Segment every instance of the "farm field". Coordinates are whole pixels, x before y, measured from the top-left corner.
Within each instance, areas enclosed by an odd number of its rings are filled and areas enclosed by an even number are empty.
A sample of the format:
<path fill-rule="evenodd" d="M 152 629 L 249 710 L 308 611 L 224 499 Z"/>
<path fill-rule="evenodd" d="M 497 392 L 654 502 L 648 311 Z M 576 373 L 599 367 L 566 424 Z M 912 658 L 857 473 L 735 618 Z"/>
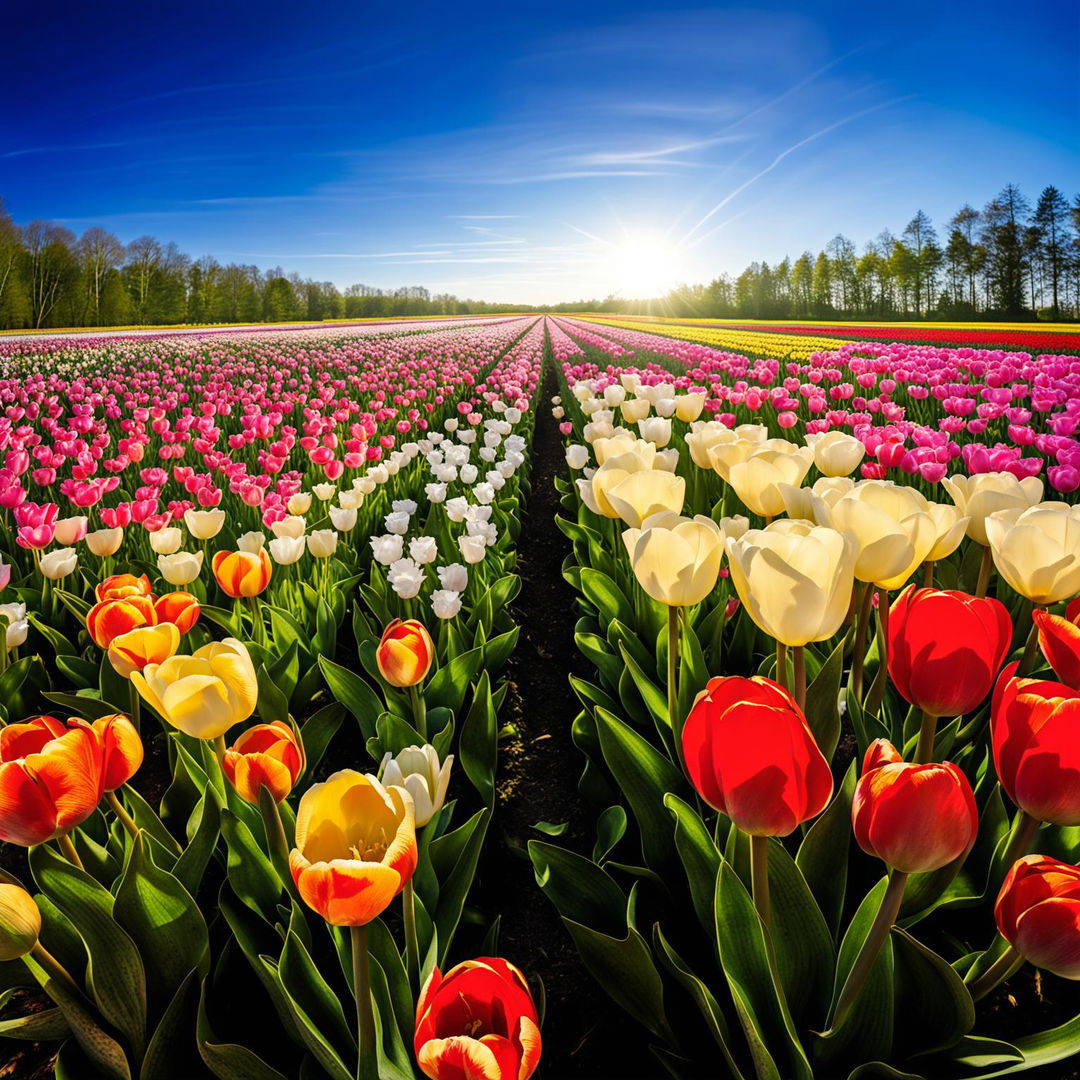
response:
<path fill-rule="evenodd" d="M 1073 324 L 776 323 L 530 314 L 0 336 L 0 1053 L 10 1076 L 72 1080 L 629 1077 L 1067 1079 L 1080 1051 L 1080 332 Z"/>

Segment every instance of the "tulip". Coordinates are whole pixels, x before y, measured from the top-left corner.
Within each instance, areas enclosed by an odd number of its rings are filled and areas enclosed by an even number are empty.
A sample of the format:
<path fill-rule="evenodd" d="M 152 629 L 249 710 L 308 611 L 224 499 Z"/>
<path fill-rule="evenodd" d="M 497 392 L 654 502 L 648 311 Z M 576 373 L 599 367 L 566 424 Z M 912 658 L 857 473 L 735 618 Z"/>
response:
<path fill-rule="evenodd" d="M 71 718 L 68 722 L 70 726 L 88 728 L 95 734 L 102 745 L 104 777 L 103 785 L 105 793 L 111 793 L 129 781 L 141 766 L 144 756 L 144 748 L 139 734 L 129 718 L 124 713 L 116 713 L 97 719 L 91 723 L 79 718 Z"/>
<path fill-rule="evenodd" d="M 995 919 L 1000 932 L 1014 950 L 1035 966 L 1067 979 L 1080 981 L 1080 868 L 1043 855 L 1029 855 L 1018 860 L 1011 868 L 999 893 L 995 906 Z"/>
<path fill-rule="evenodd" d="M 40 561 L 40 569 L 43 576 L 50 580 L 60 580 L 69 575 L 75 570 L 77 563 L 77 554 L 76 549 L 68 547 L 48 552 L 42 555 Z"/>
<path fill-rule="evenodd" d="M 908 587 L 892 605 L 888 623 L 888 670 L 892 682 L 902 697 L 929 717 L 954 716 L 974 710 L 988 695 L 1011 645 L 1012 625 L 1007 611 L 999 601 L 991 598 L 977 598 L 961 592 Z M 933 747 L 921 740 L 915 761 L 928 761 Z"/>
<path fill-rule="evenodd" d="M 178 552 L 183 539 L 183 531 L 177 527 L 165 527 L 149 534 L 149 540 L 152 550 L 158 555 L 172 555 Z"/>
<path fill-rule="evenodd" d="M 21 603 L 0 604 L 0 616 L 6 621 L 5 640 L 7 649 L 17 648 L 25 643 L 28 635 L 29 623 L 26 617 L 26 605 Z"/>
<path fill-rule="evenodd" d="M 275 802 L 279 803 L 288 796 L 303 770 L 304 764 L 303 748 L 292 728 L 279 720 L 272 723 L 256 725 L 244 731 L 225 753 L 222 764 L 226 778 L 245 801 L 258 805 L 260 788 L 266 788 Z"/>
<path fill-rule="evenodd" d="M 338 533 L 332 529 L 313 530 L 307 537 L 307 545 L 309 553 L 316 559 L 326 559 L 333 555 L 337 548 L 339 539 Z"/>
<path fill-rule="evenodd" d="M 675 414 L 679 420 L 688 423 L 696 422 L 704 409 L 706 401 L 706 395 L 702 393 L 687 393 L 676 398 Z"/>
<path fill-rule="evenodd" d="M 201 609 L 197 598 L 189 592 L 177 590 L 163 595 L 154 602 L 154 609 L 158 622 L 175 624 L 181 635 L 187 633 L 197 622 Z"/>
<path fill-rule="evenodd" d="M 722 531 L 710 518 L 700 515 L 691 520 L 667 511 L 647 516 L 639 528 L 627 529 L 622 535 L 637 581 L 650 597 L 668 606 L 691 606 L 705 600 L 717 582 L 724 549 L 724 536 Z M 631 475 L 654 475 L 643 473 Z"/>
<path fill-rule="evenodd" d="M 104 755 L 101 742 L 94 731 L 78 726 L 69 728 L 51 716 L 38 716 L 27 722 L 9 724 L 0 730 L 0 840 L 29 847 L 66 834 L 87 819 L 98 806 L 104 791 Z"/>
<path fill-rule="evenodd" d="M 74 516 L 56 521 L 54 537 L 55 542 L 65 546 L 71 546 L 86 538 L 88 529 L 88 518 L 84 516 Z"/>
<path fill-rule="evenodd" d="M 487 544 L 483 536 L 477 535 L 463 535 L 458 537 L 458 546 L 462 557 L 468 565 L 474 565 L 483 561 L 486 555 Z"/>
<path fill-rule="evenodd" d="M 216 536 L 224 526 L 226 518 L 225 511 L 218 508 L 207 510 L 201 510 L 188 509 L 184 515 L 184 522 L 188 531 L 196 540 L 209 540 Z"/>
<path fill-rule="evenodd" d="M 302 795 L 296 817 L 296 845 L 290 856 L 291 873 L 302 900 L 333 926 L 363 926 L 380 915 L 412 876 L 418 861 L 412 800 L 406 789 L 384 786 L 374 777 L 347 768 L 312 786 Z"/>
<path fill-rule="evenodd" d="M 687 769 L 694 787 L 710 806 L 729 817 L 741 830 L 753 836 L 784 836 L 825 809 L 834 788 L 830 769 L 793 697 L 781 686 L 767 677 L 713 677 L 697 698 L 682 730 L 682 744 Z"/>
<path fill-rule="evenodd" d="M 310 509 L 312 502 L 312 495 L 307 492 L 297 492 L 288 499 L 287 506 L 289 514 L 299 516 L 305 515 Z"/>
<path fill-rule="evenodd" d="M 260 531 L 250 531 L 237 537 L 236 546 L 238 551 L 257 555 L 265 546 L 266 542 L 266 537 L 264 533 Z"/>
<path fill-rule="evenodd" d="M 419 828 L 427 825 L 443 806 L 447 792 L 454 755 L 448 755 L 440 766 L 437 749 L 426 743 L 423 747 L 409 746 L 395 755 L 387 751 L 380 765 L 381 782 L 386 786 L 404 787 L 413 798 L 415 826 Z"/>
<path fill-rule="evenodd" d="M 1061 503 L 1044 503 L 1023 510 L 1017 509 L 999 511 L 986 518 L 985 529 L 994 564 L 998 572 L 1016 592 L 1040 606 L 1055 604 L 1080 592 L 1080 509 Z"/>
<path fill-rule="evenodd" d="M 354 508 L 348 508 L 331 506 L 328 510 L 329 515 L 334 528 L 340 532 L 349 532 L 357 525 L 358 511 Z"/>
<path fill-rule="evenodd" d="M 99 648 L 107 649 L 114 638 L 141 627 L 155 625 L 158 620 L 152 596 L 134 595 L 123 599 L 111 599 L 100 601 L 91 608 L 86 617 L 86 626 L 91 638 Z"/>
<path fill-rule="evenodd" d="M 813 451 L 815 466 L 824 477 L 846 477 L 859 466 L 867 450 L 861 440 L 834 429 L 827 432 L 806 435 L 805 442 Z"/>
<path fill-rule="evenodd" d="M 152 596 L 152 588 L 148 577 L 144 574 L 137 577 L 128 573 L 109 576 L 95 587 L 95 598 L 97 602 Z"/>
<path fill-rule="evenodd" d="M 221 589 L 232 598 L 252 598 L 263 592 L 268 586 L 272 571 L 272 563 L 267 551 L 260 549 L 258 554 L 244 551 L 231 552 L 226 550 L 218 551 L 212 559 L 212 570 Z"/>
<path fill-rule="evenodd" d="M 568 467 L 574 470 L 581 470 L 589 463 L 589 452 L 588 447 L 580 444 L 572 444 L 567 446 L 565 453 L 565 457 Z"/>
<path fill-rule="evenodd" d="M 1052 681 L 1014 677 L 1015 663 L 1004 671 L 995 692 L 991 718 L 991 740 L 998 779 L 1009 798 L 1036 823 L 1044 821 L 1063 826 L 1080 825 L 1080 787 L 1076 779 L 1080 772 L 1080 691 Z"/>
<path fill-rule="evenodd" d="M 762 530 L 750 530 L 740 539 L 728 537 L 726 544 L 732 581 L 741 601 L 756 625 L 776 640 L 790 647 L 830 638 L 838 631 L 847 613 L 853 586 L 856 551 L 853 541 L 835 530 L 783 519 Z"/>
<path fill-rule="evenodd" d="M 930 503 L 930 511 L 937 534 L 933 545 L 925 557 L 925 561 L 930 563 L 942 560 L 954 552 L 963 540 L 969 519 L 961 515 L 959 508 L 950 504 Z"/>
<path fill-rule="evenodd" d="M 142 670 L 150 664 L 160 664 L 174 655 L 179 647 L 181 634 L 178 627 L 169 620 L 158 624 L 139 628 L 117 636 L 110 641 L 107 652 L 108 659 L 114 670 L 124 678 L 130 678 L 133 672 Z"/>
<path fill-rule="evenodd" d="M 685 480 L 667 471 L 655 470 L 640 470 L 629 474 L 619 482 L 608 488 L 605 493 L 608 503 L 625 524 L 634 529 L 640 529 L 643 519 L 665 511 L 676 514 L 681 512 L 685 496 Z"/>
<path fill-rule="evenodd" d="M 39 908 L 29 893 L 19 885 L 4 882 L 0 882 L 0 962 L 15 960 L 29 953 L 37 946 L 42 927 L 42 918 Z"/>
<path fill-rule="evenodd" d="M 306 539 L 302 536 L 298 538 L 286 537 L 276 537 L 268 543 L 269 552 L 275 563 L 282 566 L 295 564 L 302 556 L 306 549 Z"/>
<path fill-rule="evenodd" d="M 1064 618 L 1038 608 L 1032 612 L 1032 617 L 1037 630 L 1039 647 L 1058 678 L 1068 686 L 1080 689 L 1080 605 L 1075 601 L 1069 605 Z"/>
<path fill-rule="evenodd" d="M 381 637 L 376 653 L 378 668 L 383 679 L 392 686 L 403 688 L 415 686 L 425 680 L 434 658 L 434 644 L 426 629 L 419 621 L 395 619 L 387 625 Z"/>
<path fill-rule="evenodd" d="M 773 449 L 757 450 L 745 460 L 731 466 L 728 475 L 728 482 L 745 505 L 753 512 L 770 519 L 784 510 L 784 501 L 778 485 L 787 484 L 799 487 L 813 463 L 813 454 L 808 448 L 804 447 L 788 451 Z"/>
<path fill-rule="evenodd" d="M 85 538 L 88 549 L 97 557 L 105 558 L 115 554 L 121 546 L 124 538 L 124 528 L 103 529 L 88 533 Z"/>
<path fill-rule="evenodd" d="M 444 977 L 437 967 L 431 972 L 417 1003 L 414 1049 L 421 1072 L 434 1080 L 460 1080 L 467 1077 L 486 1078 L 490 1080 L 528 1080 L 540 1063 L 542 1046 L 538 1015 L 527 981 L 518 969 L 501 958 L 482 957 L 455 965 Z"/>
<path fill-rule="evenodd" d="M 188 585 L 199 577 L 203 565 L 204 553 L 200 551 L 196 553 L 180 552 L 168 555 L 159 555 L 157 560 L 159 571 L 166 582 L 175 586 Z"/>
<path fill-rule="evenodd" d="M 451 619 L 456 617 L 460 612 L 462 605 L 461 594 L 455 591 L 441 589 L 432 591 L 431 598 L 432 613 L 439 619 Z"/>
<path fill-rule="evenodd" d="M 256 672 L 246 647 L 237 639 L 228 638 L 202 647 L 192 655 L 174 655 L 160 663 L 149 663 L 142 671 L 134 670 L 129 676 L 139 693 L 170 725 L 191 736 L 202 739 L 220 739 L 229 728 L 251 716 L 257 703 L 258 691 Z"/>
<path fill-rule="evenodd" d="M 852 807 L 852 820 L 856 839 L 863 850 L 903 873 L 925 873 L 941 868 L 966 855 L 976 838 L 978 813 L 971 787 L 964 773 L 954 764 L 914 764 L 905 762 L 888 740 L 880 739 L 871 744 L 864 759 L 862 775 L 856 787 Z"/>
<path fill-rule="evenodd" d="M 652 455 L 644 455 L 633 452 L 626 452 L 614 457 L 608 457 L 593 474 L 590 480 L 592 499 L 588 504 L 590 508 L 608 518 L 617 519 L 620 515 L 607 499 L 607 492 L 618 485 L 635 472 L 642 471 L 651 471 L 655 455 L 655 449 Z"/>
<path fill-rule="evenodd" d="M 1010 472 L 991 472 L 969 476 L 957 475 L 943 478 L 942 483 L 961 513 L 968 518 L 967 535 L 984 548 L 989 544 L 986 522 L 991 515 L 999 511 L 1012 509 L 1023 510 L 1036 504 L 1042 499 L 1043 482 L 1034 476 L 1019 480 Z"/>
<path fill-rule="evenodd" d="M 276 538 L 285 538 L 298 539 L 304 536 L 306 528 L 306 522 L 303 516 L 286 518 L 273 524 L 271 530 Z"/>

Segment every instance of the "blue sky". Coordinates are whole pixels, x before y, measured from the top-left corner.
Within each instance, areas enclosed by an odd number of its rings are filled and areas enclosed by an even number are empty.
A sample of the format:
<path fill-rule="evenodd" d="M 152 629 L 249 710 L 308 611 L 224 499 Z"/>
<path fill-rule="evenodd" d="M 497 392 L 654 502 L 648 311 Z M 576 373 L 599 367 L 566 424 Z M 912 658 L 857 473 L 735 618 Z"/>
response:
<path fill-rule="evenodd" d="M 284 268 L 339 284 L 412 285 L 490 299 L 542 302 L 695 281 L 821 246 L 841 230 L 861 244 L 887 226 L 898 232 L 920 206 L 941 225 L 964 200 L 980 205 L 1011 180 L 1033 197 L 1049 182 L 1073 196 L 1080 190 L 1080 6 L 1074 2 L 984 3 L 927 2 L 687 7 L 591 2 L 500 5 L 201 3 L 34 4 L 8 0 L 4 18 L 5 107 L 0 110 L 0 192 L 15 217 L 60 219 L 76 232 L 99 223 L 127 241 L 148 232 L 193 254 Z"/>

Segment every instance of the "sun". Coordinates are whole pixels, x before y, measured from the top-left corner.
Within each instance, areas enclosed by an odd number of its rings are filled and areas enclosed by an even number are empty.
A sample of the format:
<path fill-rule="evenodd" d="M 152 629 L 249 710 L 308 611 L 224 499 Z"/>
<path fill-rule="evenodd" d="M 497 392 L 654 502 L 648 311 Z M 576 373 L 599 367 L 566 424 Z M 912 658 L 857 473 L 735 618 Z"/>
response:
<path fill-rule="evenodd" d="M 633 237 L 615 245 L 611 254 L 610 271 L 616 293 L 625 299 L 648 299 L 663 296 L 677 283 L 677 263 L 675 251 L 668 245 L 656 239 L 644 237 Z"/>

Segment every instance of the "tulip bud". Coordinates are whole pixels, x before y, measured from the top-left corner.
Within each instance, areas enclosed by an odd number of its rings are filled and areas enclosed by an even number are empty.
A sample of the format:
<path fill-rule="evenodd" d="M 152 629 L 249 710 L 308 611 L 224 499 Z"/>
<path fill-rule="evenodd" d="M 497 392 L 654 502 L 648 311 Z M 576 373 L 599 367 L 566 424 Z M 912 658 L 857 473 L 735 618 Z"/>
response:
<path fill-rule="evenodd" d="M 307 492 L 297 492 L 288 499 L 287 506 L 288 513 L 292 515 L 302 516 L 308 512 L 311 506 L 312 500 L 311 494 Z"/>
<path fill-rule="evenodd" d="M 249 598 L 261 594 L 268 586 L 272 572 L 272 564 L 269 554 L 260 547 L 257 553 L 245 551 L 217 551 L 212 560 L 212 570 L 219 585 L 226 594 L 233 598 Z"/>
<path fill-rule="evenodd" d="M 187 633 L 197 622 L 201 609 L 197 598 L 189 592 L 177 590 L 163 595 L 155 601 L 154 607 L 158 622 L 174 623 L 181 635 Z"/>
<path fill-rule="evenodd" d="M 308 550 L 312 557 L 319 559 L 328 558 L 336 551 L 339 539 L 338 533 L 332 529 L 315 530 L 308 535 L 307 542 Z"/>
<path fill-rule="evenodd" d="M 871 744 L 864 759 L 863 772 L 856 787 L 852 807 L 852 820 L 856 839 L 863 850 L 903 873 L 921 873 L 939 869 L 966 854 L 974 842 L 978 825 L 978 812 L 970 784 L 962 771 L 953 764 L 913 764 L 903 762 L 895 748 L 886 740 L 880 739 Z"/>
<path fill-rule="evenodd" d="M 75 570 L 77 563 L 77 551 L 69 546 L 48 552 L 41 556 L 40 567 L 42 575 L 50 580 L 60 580 L 69 575 Z"/>
<path fill-rule="evenodd" d="M 212 538 L 220 532 L 225 523 L 226 517 L 225 510 L 215 509 L 199 511 L 190 508 L 184 515 L 184 522 L 190 534 L 198 540 L 207 540 Z"/>
<path fill-rule="evenodd" d="M 425 826 L 443 806 L 447 792 L 454 755 L 448 755 L 440 766 L 436 748 L 428 744 L 422 747 L 410 746 L 395 755 L 387 751 L 380 766 L 380 777 L 383 785 L 403 787 L 411 794 L 414 803 L 415 825 L 419 827 Z"/>
<path fill-rule="evenodd" d="M 1013 948 L 1033 965 L 1070 980 L 1080 980 L 1080 868 L 1042 855 L 1033 854 L 1019 859 L 1010 870 L 1000 891 L 995 906 L 995 918 L 1000 932 Z"/>
<path fill-rule="evenodd" d="M 293 729 L 281 721 L 255 725 L 242 733 L 224 755 L 223 770 L 228 780 L 245 801 L 258 805 L 260 788 L 266 787 L 276 802 L 280 802 L 287 797 L 303 770 L 304 764 L 303 747 Z"/>
<path fill-rule="evenodd" d="M 200 551 L 196 553 L 180 552 L 158 556 L 158 569 L 164 579 L 171 585 L 180 586 L 189 584 L 199 577 L 203 565 L 204 553 Z"/>
<path fill-rule="evenodd" d="M 384 680 L 392 686 L 403 688 L 418 685 L 425 679 L 434 659 L 434 645 L 428 631 L 419 621 L 394 619 L 385 629 L 376 652 L 377 665 Z"/>
<path fill-rule="evenodd" d="M 85 540 L 88 548 L 95 556 L 103 558 L 115 554 L 122 544 L 124 536 L 124 528 L 117 528 L 97 530 L 86 535 Z"/>
<path fill-rule="evenodd" d="M 30 894 L 19 885 L 0 882 L 0 961 L 4 962 L 17 959 L 29 953 L 36 946 L 42 927 L 42 921 L 40 911 Z"/>
<path fill-rule="evenodd" d="M 165 527 L 149 534 L 149 540 L 152 550 L 159 555 L 172 555 L 179 551 L 183 538 L 183 531 L 177 527 Z"/>

